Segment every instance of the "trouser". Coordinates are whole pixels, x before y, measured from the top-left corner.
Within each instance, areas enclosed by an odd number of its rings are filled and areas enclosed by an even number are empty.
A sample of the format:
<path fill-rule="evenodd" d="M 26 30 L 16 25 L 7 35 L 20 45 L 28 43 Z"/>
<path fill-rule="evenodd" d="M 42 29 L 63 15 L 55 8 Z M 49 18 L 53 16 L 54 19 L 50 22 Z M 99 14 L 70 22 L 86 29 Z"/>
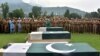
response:
<path fill-rule="evenodd" d="M 15 32 L 14 28 L 10 28 L 10 33 L 14 33 Z"/>
<path fill-rule="evenodd" d="M 0 33 L 2 32 L 1 29 L 2 31 L 1 27 L 1 23 L 0 26 Z"/>

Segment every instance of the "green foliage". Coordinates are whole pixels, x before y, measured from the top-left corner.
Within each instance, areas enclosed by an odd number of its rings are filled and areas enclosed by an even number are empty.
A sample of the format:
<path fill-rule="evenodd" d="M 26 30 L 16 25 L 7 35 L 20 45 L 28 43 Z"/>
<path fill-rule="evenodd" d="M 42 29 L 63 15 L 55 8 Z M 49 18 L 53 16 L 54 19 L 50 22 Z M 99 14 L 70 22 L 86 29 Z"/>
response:
<path fill-rule="evenodd" d="M 90 13 L 86 13 L 85 16 L 87 18 L 91 18 L 91 14 Z"/>
<path fill-rule="evenodd" d="M 54 12 L 52 12 L 50 16 L 53 17 L 54 17 Z"/>
<path fill-rule="evenodd" d="M 81 34 L 77 33 L 72 33 L 71 36 L 72 34 L 71 42 L 74 43 L 72 42 L 76 43 L 74 42 L 83 43 L 87 43 L 98 50 L 99 52 L 100 50 L 100 35 L 94 34 L 85 33 Z M 9 43 L 25 43 L 25 39 L 26 41 L 25 37 L 27 36 L 27 33 L 17 33 L 13 34 L 0 34 L 0 47 L 4 47 L 3 46 Z M 96 40 L 96 41 L 95 42 L 95 40 Z"/>
<path fill-rule="evenodd" d="M 98 8 L 97 12 L 98 10 L 98 16 L 100 19 L 100 8 Z"/>
<path fill-rule="evenodd" d="M 8 12 L 9 12 L 9 8 L 8 3 L 2 3 L 1 5 L 3 16 L 3 18 L 7 18 Z"/>
<path fill-rule="evenodd" d="M 3 46 L 8 44 L 9 43 L 25 43 L 25 37 L 28 35 L 25 33 L 16 33 L 14 34 L 0 34 L 0 48 L 3 47 Z"/>
<path fill-rule="evenodd" d="M 32 13 L 34 16 L 36 18 L 41 16 L 41 7 L 33 6 L 32 11 Z"/>
<path fill-rule="evenodd" d="M 100 15 L 96 12 L 92 12 L 90 13 L 92 18 L 98 18 L 99 16 Z"/>
<path fill-rule="evenodd" d="M 90 18 L 100 18 L 100 7 L 99 9 L 98 7 L 97 12 L 93 12 L 87 13 L 86 12 L 85 17 Z"/>
<path fill-rule="evenodd" d="M 65 15 L 64 13 L 64 17 L 68 17 L 68 19 L 70 14 L 69 10 L 66 10 Z"/>
<path fill-rule="evenodd" d="M 81 18 L 81 16 L 76 13 L 70 13 L 69 9 L 68 11 L 67 9 L 64 15 L 64 17 L 71 18 Z"/>
<path fill-rule="evenodd" d="M 12 17 L 20 18 L 18 17 L 23 18 L 24 17 L 24 13 L 22 9 L 15 9 L 17 10 L 13 10 L 12 12 L 9 12 L 9 17 L 14 18 Z"/>
<path fill-rule="evenodd" d="M 97 9 L 97 10 L 100 15 L 100 8 Z"/>
<path fill-rule="evenodd" d="M 90 18 L 98 18 L 99 16 L 100 15 L 96 12 L 90 12 L 92 13 L 87 13 L 86 12 L 85 17 Z"/>
<path fill-rule="evenodd" d="M 28 16 L 31 18 L 33 17 L 32 13 L 30 12 Z"/>
<path fill-rule="evenodd" d="M 69 16 L 69 18 L 79 18 L 80 20 L 81 16 L 76 13 L 71 13 Z"/>
<path fill-rule="evenodd" d="M 9 12 L 9 17 L 12 18 L 13 18 L 13 13 L 11 12 Z"/>
<path fill-rule="evenodd" d="M 92 34 L 86 33 L 81 34 L 77 33 L 73 33 L 72 35 L 71 42 L 86 43 L 87 43 L 98 50 L 99 52 L 100 50 L 100 35 L 96 34 Z"/>
<path fill-rule="evenodd" d="M 43 14 L 44 17 L 47 16 L 47 12 L 46 10 Z"/>
<path fill-rule="evenodd" d="M 0 18 L 1 20 L 2 16 L 0 13 Z"/>

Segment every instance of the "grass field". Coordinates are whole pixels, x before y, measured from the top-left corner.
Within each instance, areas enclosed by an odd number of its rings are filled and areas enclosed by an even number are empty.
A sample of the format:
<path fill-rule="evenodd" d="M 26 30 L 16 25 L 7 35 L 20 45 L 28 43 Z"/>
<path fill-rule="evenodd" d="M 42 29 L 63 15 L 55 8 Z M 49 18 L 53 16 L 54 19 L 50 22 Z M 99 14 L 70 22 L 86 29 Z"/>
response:
<path fill-rule="evenodd" d="M 91 45 L 91 46 L 95 48 L 99 51 L 100 51 L 100 35 L 95 34 L 91 34 L 85 33 L 84 34 L 72 33 L 72 37 L 71 42 L 79 42 L 77 43 L 82 42 L 87 43 Z M 25 33 L 16 33 L 12 34 L 0 34 L 0 47 L 1 47 L 9 43 L 18 43 L 25 42 L 25 37 L 28 35 Z"/>
<path fill-rule="evenodd" d="M 100 35 L 94 34 L 85 33 L 83 34 L 73 33 L 72 36 L 71 42 L 76 42 L 87 43 L 91 45 L 91 46 L 95 48 L 99 51 L 100 51 Z"/>
<path fill-rule="evenodd" d="M 0 47 L 2 47 L 7 44 L 10 43 L 18 43 L 25 42 L 25 37 L 28 35 L 25 33 L 15 33 L 13 34 L 0 34 Z"/>

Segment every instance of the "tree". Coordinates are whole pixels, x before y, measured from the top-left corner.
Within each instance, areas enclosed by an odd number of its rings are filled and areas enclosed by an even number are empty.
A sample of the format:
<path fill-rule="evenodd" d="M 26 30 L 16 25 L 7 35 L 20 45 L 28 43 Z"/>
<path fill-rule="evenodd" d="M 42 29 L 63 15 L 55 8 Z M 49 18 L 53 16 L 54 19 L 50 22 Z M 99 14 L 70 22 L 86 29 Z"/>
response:
<path fill-rule="evenodd" d="M 13 13 L 13 17 L 15 17 L 20 18 L 18 17 L 23 18 L 24 17 L 24 13 L 22 9 L 17 9 L 12 12 Z"/>
<path fill-rule="evenodd" d="M 92 12 L 90 13 L 92 18 L 98 18 L 99 16 L 97 12 Z"/>
<path fill-rule="evenodd" d="M 3 16 L 3 18 L 7 18 L 8 12 L 9 12 L 9 8 L 8 3 L 2 3 L 1 5 Z"/>
<path fill-rule="evenodd" d="M 69 17 L 70 18 L 81 18 L 81 16 L 76 13 L 71 13 Z"/>
<path fill-rule="evenodd" d="M 91 18 L 92 17 L 90 13 L 86 13 L 85 16 L 87 18 Z"/>
<path fill-rule="evenodd" d="M 36 18 L 40 16 L 41 16 L 41 7 L 33 6 L 32 11 L 32 13 L 34 16 Z"/>
<path fill-rule="evenodd" d="M 43 14 L 44 17 L 47 16 L 47 12 L 46 10 Z"/>
<path fill-rule="evenodd" d="M 28 16 L 31 18 L 33 17 L 32 13 L 30 12 Z"/>
<path fill-rule="evenodd" d="M 52 12 L 50 16 L 53 17 L 54 16 L 54 12 Z"/>
<path fill-rule="evenodd" d="M 9 17 L 12 18 L 13 18 L 13 13 L 11 12 L 9 12 Z"/>
<path fill-rule="evenodd" d="M 64 13 L 64 17 L 68 17 L 68 19 L 70 14 L 69 10 L 66 10 L 65 15 Z"/>
<path fill-rule="evenodd" d="M 90 18 L 100 18 L 100 7 L 99 9 L 98 7 L 97 12 L 96 11 L 88 13 L 85 14 L 85 17 Z"/>
<path fill-rule="evenodd" d="M 100 8 L 97 9 L 98 13 L 98 17 L 100 18 Z"/>
<path fill-rule="evenodd" d="M 97 9 L 98 13 L 100 13 L 100 8 Z"/>

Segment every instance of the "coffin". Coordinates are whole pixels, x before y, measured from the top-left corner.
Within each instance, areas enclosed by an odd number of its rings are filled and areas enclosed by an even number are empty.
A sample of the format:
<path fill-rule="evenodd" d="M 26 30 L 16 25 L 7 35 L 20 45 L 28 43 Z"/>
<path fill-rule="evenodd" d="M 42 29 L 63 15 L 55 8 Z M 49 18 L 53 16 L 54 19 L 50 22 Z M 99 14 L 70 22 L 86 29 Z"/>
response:
<path fill-rule="evenodd" d="M 37 29 L 39 30 L 37 31 L 64 31 L 63 27 L 41 27 Z"/>
<path fill-rule="evenodd" d="M 71 36 L 70 32 L 66 31 L 50 31 L 46 32 L 32 32 L 28 34 L 29 39 L 32 40 L 39 40 L 52 39 L 70 39 L 71 37 Z"/>
<path fill-rule="evenodd" d="M 6 49 L 5 50 L 3 53 L 3 56 L 99 56 L 99 52 L 88 44 L 86 43 L 65 43 L 67 42 L 63 43 L 64 42 L 60 43 L 61 42 L 57 43 L 35 43 L 29 44 L 28 43 L 26 44 L 27 43 L 23 44 L 25 43 L 21 44 L 16 43 L 18 44 L 13 44 Z"/>

